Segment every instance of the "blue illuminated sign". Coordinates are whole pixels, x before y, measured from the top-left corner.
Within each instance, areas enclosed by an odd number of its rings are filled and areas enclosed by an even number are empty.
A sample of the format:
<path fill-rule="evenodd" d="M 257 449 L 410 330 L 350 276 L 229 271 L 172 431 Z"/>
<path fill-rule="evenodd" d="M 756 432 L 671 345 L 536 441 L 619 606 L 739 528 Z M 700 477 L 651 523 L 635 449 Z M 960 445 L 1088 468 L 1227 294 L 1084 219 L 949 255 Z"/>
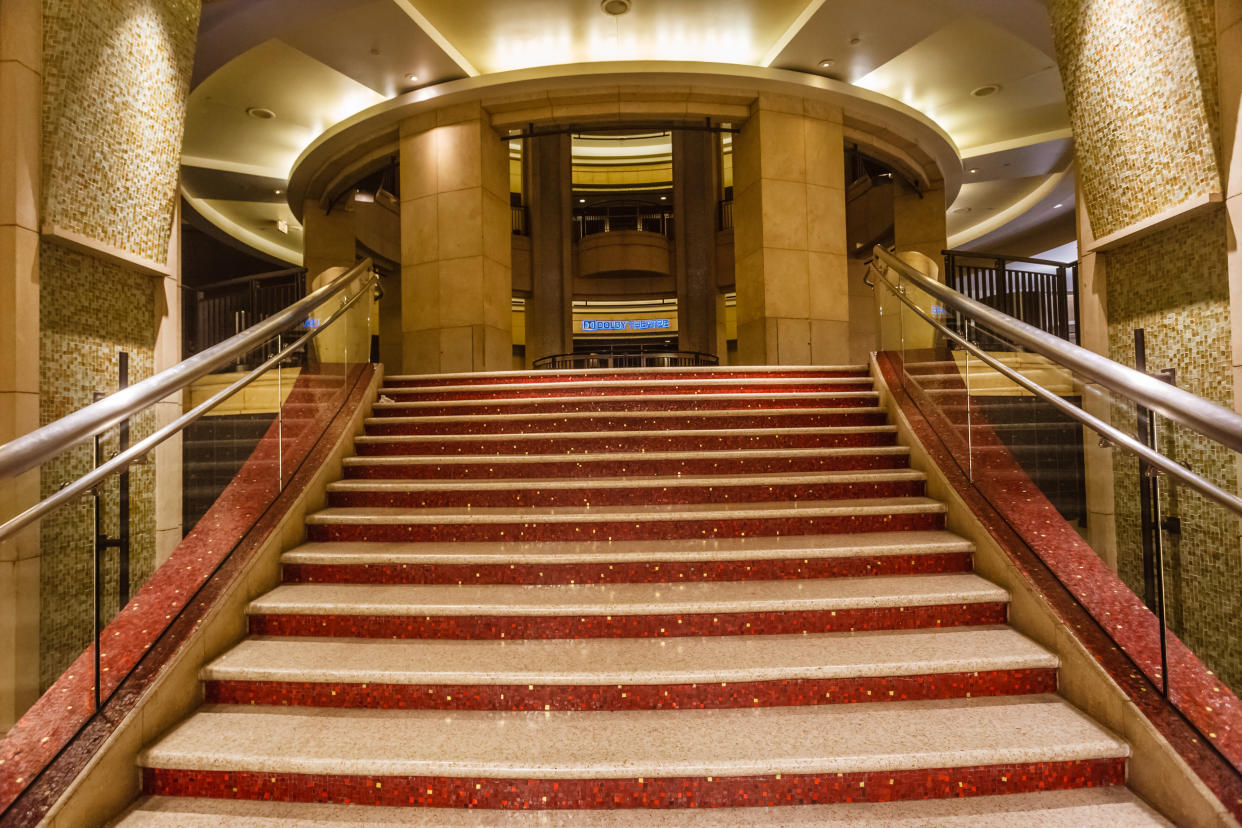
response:
<path fill-rule="evenodd" d="M 608 320 L 582 320 L 582 328 L 583 332 L 594 331 L 629 331 L 670 329 L 670 319 L 664 318 L 662 319 Z"/>

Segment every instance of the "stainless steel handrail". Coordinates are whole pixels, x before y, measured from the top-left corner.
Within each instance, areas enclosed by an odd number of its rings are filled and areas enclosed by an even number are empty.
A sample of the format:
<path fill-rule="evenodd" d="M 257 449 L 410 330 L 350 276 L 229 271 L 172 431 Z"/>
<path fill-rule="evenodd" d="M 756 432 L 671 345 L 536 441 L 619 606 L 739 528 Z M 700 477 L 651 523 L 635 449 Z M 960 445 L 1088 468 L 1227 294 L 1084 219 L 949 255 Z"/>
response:
<path fill-rule="evenodd" d="M 875 257 L 952 310 L 960 312 L 1008 339 L 1048 358 L 1074 372 L 1238 452 L 1242 452 L 1242 416 L 1226 408 L 1050 334 L 969 298 L 916 270 L 877 244 L 873 251 Z"/>
<path fill-rule="evenodd" d="M 1150 448 L 1136 439 L 1060 397 L 994 357 L 936 320 L 908 297 L 888 279 L 884 272 L 876 269 L 880 280 L 905 304 L 927 323 L 992 368 L 1051 404 L 1060 411 L 1084 424 L 1109 442 L 1119 445 L 1140 457 L 1149 464 L 1238 514 L 1242 516 L 1242 498 L 1220 488 L 1207 479 Z"/>
<path fill-rule="evenodd" d="M 346 301 L 323 323 L 309 330 L 303 335 L 242 377 L 170 423 L 129 448 L 23 512 L 0 526 L 0 541 L 28 525 L 68 501 L 90 490 L 114 473 L 118 473 L 148 453 L 165 440 L 201 417 L 234 394 L 252 383 L 267 370 L 320 334 L 364 296 L 369 288 L 374 285 L 378 278 L 372 273 L 370 278 L 362 283 L 358 292 Z"/>
<path fill-rule="evenodd" d="M 274 316 L 170 368 L 1 446 L 0 451 L 0 478 L 15 477 L 44 463 L 68 449 L 192 384 L 196 380 L 235 360 L 293 324 L 307 318 L 314 309 L 343 290 L 360 275 L 371 270 L 372 260 L 368 257 L 328 284 L 314 291 Z"/>

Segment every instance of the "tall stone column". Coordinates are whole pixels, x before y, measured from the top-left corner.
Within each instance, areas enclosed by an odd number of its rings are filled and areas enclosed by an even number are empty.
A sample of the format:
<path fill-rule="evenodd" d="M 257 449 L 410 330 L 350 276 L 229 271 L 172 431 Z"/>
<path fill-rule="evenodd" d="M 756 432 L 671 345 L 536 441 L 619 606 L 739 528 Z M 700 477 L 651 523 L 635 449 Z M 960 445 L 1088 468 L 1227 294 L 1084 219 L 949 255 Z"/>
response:
<path fill-rule="evenodd" d="M 840 109 L 793 97 L 761 94 L 752 106 L 751 114 L 734 143 L 734 209 L 739 361 L 743 364 L 823 364 L 847 362 L 849 351 L 849 326 L 842 121 Z"/>
<path fill-rule="evenodd" d="M 325 211 L 317 201 L 306 200 L 303 210 L 303 231 L 304 235 L 303 264 L 306 269 L 307 290 L 319 274 L 331 267 L 349 267 L 356 263 L 357 255 L 355 214 L 348 204 L 339 204 L 330 211 Z"/>
<path fill-rule="evenodd" d="M 486 113 L 479 104 L 464 104 L 421 115 L 402 124 L 400 137 L 403 371 L 417 373 L 488 371 L 508 369 L 512 364 L 511 256 L 508 159 L 507 146 L 491 128 Z"/>
<path fill-rule="evenodd" d="M 906 186 L 896 186 L 893 199 L 894 225 L 894 243 L 897 254 L 919 253 L 935 265 L 936 273 L 926 273 L 941 282 L 945 282 L 943 250 L 947 248 L 946 204 L 945 193 L 943 187 L 919 193 Z"/>
<path fill-rule="evenodd" d="M 4 100 L 0 121 L 0 444 L 38 428 L 40 383 L 39 348 L 39 214 L 41 173 L 41 136 L 42 18 L 40 0 L 0 0 L 0 99 Z M 8 730 L 39 695 L 39 661 L 40 529 L 37 523 L 0 544 L 0 734 Z M 16 479 L 0 479 L 0 523 L 38 502 L 41 482 L 37 468 Z"/>
<path fill-rule="evenodd" d="M 679 339 L 679 350 L 718 354 L 716 322 L 718 291 L 716 287 L 716 216 L 719 188 L 719 138 L 714 132 L 674 130 L 672 135 L 673 187 Z"/>
<path fill-rule="evenodd" d="M 531 138 L 526 141 L 523 157 L 525 182 L 530 220 L 531 264 L 531 295 L 526 304 L 526 363 L 528 367 L 536 360 L 546 356 L 572 352 L 572 140 L 568 133 Z"/>

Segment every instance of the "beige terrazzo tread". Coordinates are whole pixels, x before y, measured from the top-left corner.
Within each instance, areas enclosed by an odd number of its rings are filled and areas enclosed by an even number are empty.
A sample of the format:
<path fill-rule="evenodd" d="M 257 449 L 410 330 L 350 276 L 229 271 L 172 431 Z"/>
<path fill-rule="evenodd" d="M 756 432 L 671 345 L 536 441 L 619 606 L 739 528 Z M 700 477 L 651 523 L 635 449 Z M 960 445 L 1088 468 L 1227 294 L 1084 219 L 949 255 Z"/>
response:
<path fill-rule="evenodd" d="M 452 400 L 429 400 L 385 401 L 382 393 L 379 401 L 373 405 L 373 409 L 425 407 L 447 407 L 489 405 L 506 406 L 536 403 L 543 404 L 578 403 L 586 401 L 633 401 L 644 403 L 663 401 L 701 402 L 705 398 L 713 400 L 786 400 L 843 399 L 878 400 L 878 393 L 872 390 L 860 391 L 815 391 L 803 392 L 781 391 L 765 391 L 761 393 L 717 393 L 707 394 L 685 393 L 590 396 L 575 395 L 563 396 L 516 397 L 492 399 L 471 398 Z"/>
<path fill-rule="evenodd" d="M 391 374 L 384 377 L 385 381 L 433 381 L 457 378 L 477 378 L 527 376 L 533 378 L 560 376 L 577 376 L 588 378 L 621 374 L 653 374 L 718 373 L 743 382 L 745 378 L 737 377 L 737 373 L 752 373 L 802 371 L 813 372 L 851 372 L 868 374 L 870 367 L 866 364 L 847 365 L 772 365 L 750 366 L 667 366 L 565 369 L 475 372 L 457 372 L 422 374 Z"/>
<path fill-rule="evenodd" d="M 1053 654 L 1006 626 L 750 637 L 741 636 L 664 639 L 486 640 L 420 640 L 253 637 L 243 641 L 203 669 L 203 681 L 280 681 L 400 684 L 526 684 L 557 685 L 676 684 L 923 675 L 1004 670 L 1055 669 L 1059 662 Z"/>
<path fill-rule="evenodd" d="M 881 414 L 886 410 L 877 406 L 818 408 L 810 407 L 798 408 L 715 409 L 698 412 L 691 410 L 651 411 L 640 410 L 607 412 L 604 416 L 597 412 L 535 412 L 522 415 L 523 420 L 532 424 L 547 421 L 578 419 L 585 420 L 605 416 L 611 419 L 637 419 L 654 418 L 677 419 L 691 424 L 696 416 L 727 417 L 779 416 L 847 414 Z M 365 420 L 366 425 L 420 423 L 495 422 L 512 420 L 512 414 L 464 414 L 460 415 L 427 415 L 370 417 Z M 844 429 L 865 428 L 864 426 L 850 427 Z"/>
<path fill-rule="evenodd" d="M 825 458 L 837 456 L 909 456 L 910 450 L 905 446 L 880 446 L 876 447 L 844 447 L 797 449 L 741 449 L 721 451 L 692 451 L 582 452 L 550 454 L 505 455 L 393 455 L 345 457 L 343 463 L 348 466 L 383 465 L 413 465 L 418 464 L 435 465 L 493 463 L 498 465 L 561 461 L 616 463 L 635 460 L 700 460 L 708 458 L 746 458 L 755 459 L 778 458 Z"/>
<path fill-rule="evenodd" d="M 282 708 L 205 705 L 138 756 L 140 766 L 172 769 L 324 774 L 570 779 L 840 773 L 1082 760 L 1129 757 L 1129 746 L 1056 696 L 1026 696 L 939 701 L 680 711 L 507 712 Z"/>
<path fill-rule="evenodd" d="M 592 440 L 649 438 L 655 436 L 671 438 L 686 437 L 723 437 L 740 435 L 738 429 L 695 429 L 679 428 L 647 432 L 621 431 L 533 432 L 481 434 L 419 435 L 365 435 L 355 438 L 357 442 L 364 444 L 436 441 L 448 444 L 460 442 L 532 442 L 552 439 L 559 440 L 588 439 Z M 872 425 L 864 426 L 791 427 L 747 428 L 740 434 L 749 437 L 776 436 L 854 434 L 873 433 L 896 434 L 896 425 Z"/>
<path fill-rule="evenodd" d="M 483 491 L 536 488 L 545 490 L 612 489 L 635 489 L 702 487 L 726 489 L 730 487 L 925 481 L 927 476 L 922 472 L 910 469 L 865 469 L 861 470 L 822 472 L 800 472 L 775 474 L 738 474 L 725 477 L 700 475 L 612 477 L 588 480 L 559 478 L 521 478 L 478 480 L 356 479 L 338 481 L 328 485 L 328 492 L 382 491 L 386 492 L 435 491 Z"/>
<path fill-rule="evenodd" d="M 398 825 L 413 828 L 481 828 L 488 825 L 516 828 L 720 828 L 759 826 L 766 828 L 843 828 L 847 826 L 882 826 L 894 828 L 930 828 L 943 825 L 976 828 L 1153 828 L 1172 826 L 1124 787 L 1112 787 L 983 797 L 875 803 L 726 808 L 654 810 L 627 809 L 512 811 L 424 808 L 399 808 L 161 797 L 142 798 L 115 823 L 120 828 L 217 828 L 242 824 L 265 828 L 292 828 L 296 826 L 322 826 L 326 828 L 362 828 L 373 825 Z"/>
<path fill-rule="evenodd" d="M 744 385 L 765 388 L 779 388 L 783 386 L 816 383 L 856 385 L 866 387 L 874 385 L 870 376 L 852 377 L 734 377 L 726 376 L 717 378 L 630 378 L 603 383 L 598 380 L 585 378 L 580 381 L 566 381 L 546 382 L 533 377 L 527 382 L 461 384 L 463 385 L 380 386 L 379 394 L 399 393 L 404 394 L 466 393 L 531 390 L 543 391 L 553 388 L 559 391 L 584 388 L 597 389 L 602 387 L 647 388 L 661 388 L 689 385 L 706 388 Z"/>
<path fill-rule="evenodd" d="M 827 611 L 884 607 L 904 607 L 1008 601 L 1007 591 L 971 573 L 873 576 L 869 577 L 769 581 L 524 585 L 282 584 L 249 603 L 248 614 L 275 614 L 513 616 L 692 614 L 747 612 Z"/>
<path fill-rule="evenodd" d="M 590 523 L 642 521 L 735 521 L 739 520 L 826 517 L 850 517 L 862 515 L 940 514 L 948 511 L 942 502 L 928 497 L 904 496 L 899 497 L 766 502 L 731 504 L 697 503 L 602 506 L 478 507 L 333 507 L 320 510 L 305 518 L 308 525 L 424 524 L 431 525 L 466 521 L 475 524 Z"/>
<path fill-rule="evenodd" d="M 812 535 L 737 537 L 672 540 L 512 542 L 307 542 L 281 555 L 285 564 L 337 564 L 356 565 L 379 564 L 540 564 L 670 562 L 848 557 L 872 555 L 912 555 L 974 552 L 973 543 L 947 530 L 912 530 L 908 531 Z"/>

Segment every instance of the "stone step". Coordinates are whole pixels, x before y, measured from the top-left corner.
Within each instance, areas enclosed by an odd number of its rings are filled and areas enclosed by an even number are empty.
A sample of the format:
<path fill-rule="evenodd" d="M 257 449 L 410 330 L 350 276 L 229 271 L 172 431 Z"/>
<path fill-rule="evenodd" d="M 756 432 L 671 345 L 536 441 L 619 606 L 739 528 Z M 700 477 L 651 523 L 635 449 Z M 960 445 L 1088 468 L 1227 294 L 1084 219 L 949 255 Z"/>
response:
<path fill-rule="evenodd" d="M 370 435 L 409 434 L 438 435 L 473 434 L 486 436 L 504 434 L 523 434 L 530 429 L 543 433 L 560 432 L 689 430 L 696 429 L 821 428 L 876 427 L 887 423 L 883 409 L 877 407 L 835 408 L 787 408 L 698 411 L 694 410 L 543 413 L 530 413 L 518 419 L 506 414 L 435 416 L 391 416 L 371 417 L 366 420 L 366 433 Z"/>
<path fill-rule="evenodd" d="M 787 636 L 682 638 L 674 642 L 650 639 L 609 639 L 497 641 L 462 641 L 253 637 L 241 643 L 203 669 L 206 700 L 213 703 L 421 709 L 559 710 L 684 709 L 868 702 L 1056 692 L 1056 657 L 1007 627 L 969 628 Z"/>
<path fill-rule="evenodd" d="M 774 475 L 613 477 L 578 480 L 572 478 L 414 481 L 346 480 L 328 485 L 328 505 L 332 507 L 363 507 L 372 506 L 408 508 L 559 506 L 660 505 L 701 503 L 743 503 L 923 496 L 926 476 L 915 470 L 902 469 Z"/>
<path fill-rule="evenodd" d="M 796 448 L 891 446 L 896 442 L 895 426 L 874 426 L 825 428 L 695 429 L 678 428 L 660 431 L 529 432 L 522 434 L 462 435 L 367 435 L 356 438 L 355 447 L 359 456 L 396 455 L 439 455 L 546 454 L 651 451 L 703 451 Z"/>
<path fill-rule="evenodd" d="M 766 580 L 961 571 L 970 571 L 973 544 L 947 531 L 908 531 L 752 538 L 729 538 L 659 541 L 508 543 L 504 542 L 386 543 L 306 543 L 282 555 L 284 581 L 291 583 L 551 584 L 592 583 L 674 583 L 692 580 Z"/>
<path fill-rule="evenodd" d="M 823 392 L 785 392 L 759 391 L 750 393 L 681 394 L 669 393 L 604 396 L 539 396 L 530 398 L 403 401 L 391 400 L 382 395 L 372 408 L 373 416 L 408 416 L 414 414 L 438 416 L 488 414 L 522 414 L 561 412 L 672 411 L 693 411 L 786 408 L 836 408 L 875 407 L 879 396 L 873 391 Z"/>
<path fill-rule="evenodd" d="M 848 801 L 860 796 L 911 799 L 1124 784 L 1127 745 L 1054 695 L 997 698 L 717 710 L 570 712 L 429 711 L 251 707 L 206 705 L 139 755 L 147 794 L 486 808 L 723 806 Z"/>
<path fill-rule="evenodd" d="M 869 376 L 827 378 L 791 378 L 783 377 L 740 379 L 730 377 L 698 379 L 664 378 L 659 379 L 639 378 L 601 382 L 593 380 L 558 382 L 551 390 L 547 382 L 510 382 L 506 383 L 421 386 L 384 385 L 378 392 L 395 400 L 464 400 L 513 399 L 549 396 L 550 389 L 556 396 L 634 396 L 652 394 L 688 393 L 697 395 L 720 394 L 792 392 L 797 391 L 813 393 L 871 390 L 874 384 Z"/>
<path fill-rule="evenodd" d="M 690 637 L 706 635 L 762 635 L 919 628 L 1004 623 L 1007 592 L 969 572 L 803 580 L 543 585 L 283 584 L 251 602 L 247 609 L 252 634 L 267 635 L 481 639 L 612 637 L 633 638 Z"/>
<path fill-rule="evenodd" d="M 307 539 L 314 541 L 491 541 L 664 540 L 682 538 L 760 536 L 942 529 L 946 510 L 941 502 L 926 497 L 887 497 L 790 503 L 704 504 L 696 503 L 636 506 L 489 508 L 431 508 L 347 507 L 323 509 L 307 517 Z"/>
<path fill-rule="evenodd" d="M 450 385 L 489 385 L 507 383 L 541 383 L 580 382 L 586 380 L 597 382 L 676 378 L 681 380 L 730 378 L 737 379 L 869 377 L 869 368 L 865 365 L 842 366 L 744 366 L 645 367 L 627 368 L 571 369 L 548 371 L 519 371 L 402 375 L 390 375 L 383 378 L 386 385 L 397 387 L 420 387 Z"/>
<path fill-rule="evenodd" d="M 227 824 L 244 824 L 264 828 L 290 828 L 312 825 L 324 828 L 358 828 L 375 825 L 401 825 L 413 828 L 478 828 L 501 825 L 510 828 L 638 828 L 717 828 L 761 826 L 768 828 L 834 828 L 850 826 L 896 828 L 977 828 L 981 826 L 1039 826 L 1043 828 L 1081 828 L 1087 826 L 1167 827 L 1171 825 L 1122 786 L 996 796 L 978 796 L 910 802 L 856 802 L 839 804 L 725 808 L 684 808 L 677 811 L 630 809 L 499 811 L 494 810 L 390 807 L 209 799 L 186 797 L 145 797 L 132 806 L 117 824 L 122 828 L 215 828 Z"/>
<path fill-rule="evenodd" d="M 695 451 L 604 452 L 568 454 L 348 457 L 344 459 L 344 476 L 349 479 L 405 479 L 586 478 L 687 475 L 773 474 L 846 470 L 906 468 L 909 463 L 909 449 L 903 446 L 866 446 L 793 449 L 753 449 L 707 452 Z"/>

